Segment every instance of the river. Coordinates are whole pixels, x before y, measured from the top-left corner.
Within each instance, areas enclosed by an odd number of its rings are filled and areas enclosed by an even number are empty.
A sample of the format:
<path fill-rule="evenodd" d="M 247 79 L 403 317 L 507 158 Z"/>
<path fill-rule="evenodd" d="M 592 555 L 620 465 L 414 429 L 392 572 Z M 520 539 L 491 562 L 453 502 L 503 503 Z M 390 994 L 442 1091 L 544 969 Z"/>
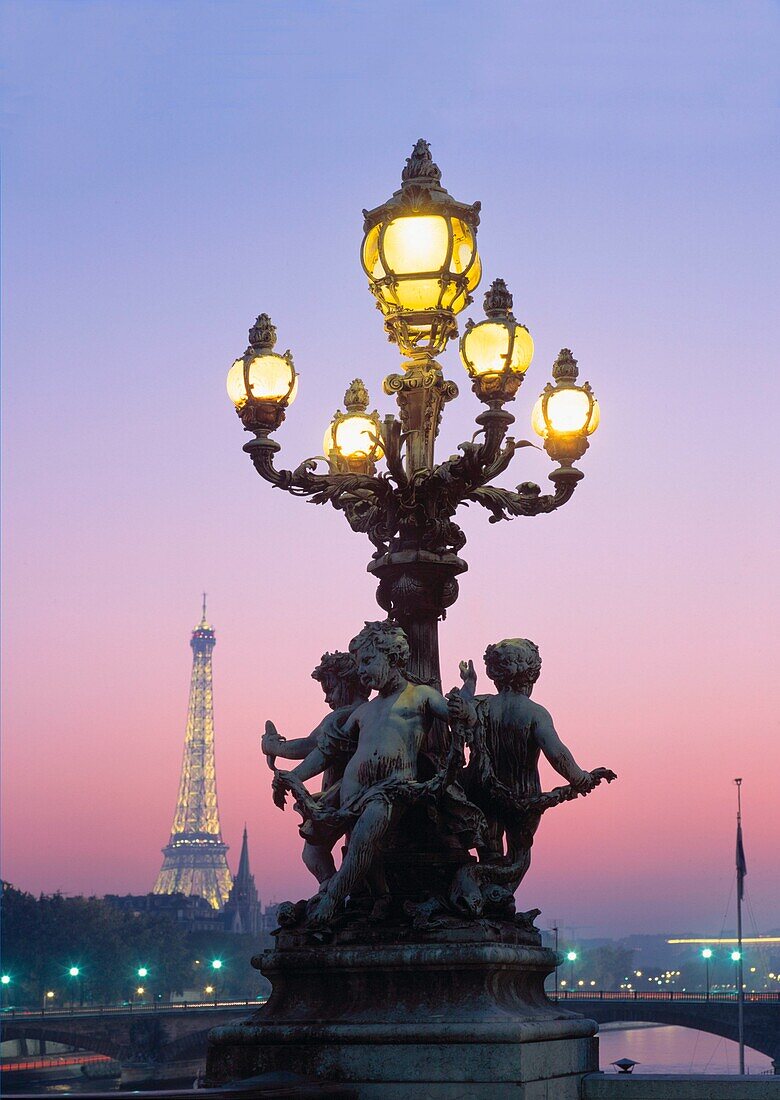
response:
<path fill-rule="evenodd" d="M 621 1025 L 604 1025 L 600 1030 L 600 1068 L 606 1072 L 615 1072 L 610 1063 L 622 1058 L 629 1058 L 639 1063 L 634 1073 L 669 1073 L 732 1074 L 738 1072 L 738 1043 L 712 1034 L 676 1026 L 649 1026 L 625 1028 Z M 746 1047 L 746 1072 L 753 1074 L 771 1071 L 772 1063 L 769 1057 Z"/>

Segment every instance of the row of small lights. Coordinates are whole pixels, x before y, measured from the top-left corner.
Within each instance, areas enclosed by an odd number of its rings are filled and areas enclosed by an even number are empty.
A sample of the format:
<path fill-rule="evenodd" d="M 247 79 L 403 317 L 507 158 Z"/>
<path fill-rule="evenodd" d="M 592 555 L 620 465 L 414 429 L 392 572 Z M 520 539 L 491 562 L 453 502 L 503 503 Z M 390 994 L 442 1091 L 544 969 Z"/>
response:
<path fill-rule="evenodd" d="M 75 978 L 81 976 L 81 967 L 71 966 L 68 970 L 69 976 Z M 139 979 L 143 979 L 149 976 L 149 969 L 146 967 L 139 967 L 136 972 Z M 12 981 L 10 974 L 3 974 L 0 978 L 0 984 L 4 987 L 8 987 Z M 219 971 L 223 965 L 221 959 L 216 959 L 210 964 L 214 971 Z M 55 991 L 50 990 L 45 993 L 45 998 L 51 1000 L 56 996 Z M 136 989 L 136 995 L 142 995 L 145 991 L 145 987 L 139 985 Z M 214 987 L 210 985 L 205 987 L 205 992 L 210 994 L 214 992 Z M 198 965 L 200 960 L 195 960 Z"/>
<path fill-rule="evenodd" d="M 656 977 L 648 975 L 646 980 L 660 984 L 675 984 L 675 979 L 681 976 L 681 970 L 667 971 Z M 730 960 L 735 963 L 741 961 L 741 953 L 736 949 L 730 952 Z M 704 948 L 701 953 L 702 957 L 708 961 L 713 957 L 714 953 L 711 948 Z M 578 953 L 572 950 L 566 953 L 566 960 L 571 963 L 577 960 Z M 633 990 L 633 984 L 626 978 L 619 988 Z M 780 981 L 780 974 L 769 972 L 768 978 Z M 568 984 L 566 979 L 562 979 L 559 983 L 560 987 L 565 988 Z M 639 978 L 643 977 L 643 972 L 637 969 L 633 975 Z M 578 980 L 577 987 L 585 987 L 585 980 Z M 750 973 L 756 973 L 757 969 L 754 965 L 750 969 Z M 596 985 L 595 979 L 588 982 L 591 987 Z"/>

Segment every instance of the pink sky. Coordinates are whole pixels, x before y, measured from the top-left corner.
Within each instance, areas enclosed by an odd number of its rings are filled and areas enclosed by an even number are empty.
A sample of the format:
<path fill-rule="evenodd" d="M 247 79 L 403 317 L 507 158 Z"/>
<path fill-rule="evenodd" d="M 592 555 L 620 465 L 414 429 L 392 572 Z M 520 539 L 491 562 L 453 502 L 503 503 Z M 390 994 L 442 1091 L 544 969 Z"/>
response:
<path fill-rule="evenodd" d="M 247 821 L 254 874 L 264 901 L 308 895 L 314 884 L 299 861 L 296 817 L 273 808 L 258 735 L 269 716 L 286 735 L 306 734 L 324 713 L 320 688 L 308 675 L 325 649 L 343 648 L 365 619 L 381 616 L 365 568 L 371 547 L 336 514 L 270 490 L 252 470 L 223 382 L 257 312 L 269 311 L 301 372 L 299 396 L 278 436 L 288 466 L 320 450 L 323 431 L 352 377 L 362 376 L 381 412 L 391 410 L 380 381 L 398 366 L 360 272 L 361 209 L 389 197 L 415 138 L 426 136 L 456 198 L 484 203 L 478 241 L 486 275 L 469 316 L 480 317 L 482 292 L 496 275 L 506 278 L 537 354 L 513 409 L 520 438 L 559 347 L 570 346 L 601 401 L 602 425 L 581 465 L 587 476 L 571 503 L 556 515 L 492 526 L 475 508 L 462 512 L 469 571 L 441 633 L 444 686 L 455 684 L 459 658 L 481 659 L 486 643 L 520 633 L 538 642 L 545 663 L 536 694 L 583 766 L 612 766 L 620 781 L 545 816 L 519 902 L 585 934 L 722 929 L 733 874 L 735 775 L 743 776 L 751 932 L 778 929 L 778 803 L 777 369 L 776 120 L 771 111 L 779 13 L 771 4 L 562 5 L 551 14 L 532 4 L 494 5 L 401 3 L 397 27 L 363 4 L 8 3 L 4 5 L 6 53 L 3 877 L 28 890 L 98 893 L 151 890 L 172 821 L 183 743 L 191 653 L 187 644 L 205 587 L 218 642 L 214 657 L 218 784 L 223 829 L 234 867 Z M 478 406 L 452 346 L 441 364 L 462 389 L 441 430 L 440 456 L 471 436 Z M 522 451 L 500 482 L 544 481 L 551 466 L 543 453 Z M 442 47 L 441 21 L 469 30 Z M 399 18 L 415 19 L 420 34 L 410 43 Z"/>

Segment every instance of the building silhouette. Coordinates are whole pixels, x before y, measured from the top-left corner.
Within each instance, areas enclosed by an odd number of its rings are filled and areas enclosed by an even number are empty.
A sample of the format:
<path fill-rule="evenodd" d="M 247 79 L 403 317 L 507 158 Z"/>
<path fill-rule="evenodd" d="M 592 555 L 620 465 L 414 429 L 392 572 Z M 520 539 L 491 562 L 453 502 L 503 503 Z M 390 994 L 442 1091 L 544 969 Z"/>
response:
<path fill-rule="evenodd" d="M 233 883 L 226 857 L 228 847 L 222 840 L 216 790 L 212 680 L 212 654 L 215 643 L 215 632 L 206 619 L 206 599 L 204 593 L 202 619 L 193 631 L 190 643 L 193 651 L 193 660 L 184 751 L 178 798 L 169 842 L 163 850 L 164 858 L 153 892 L 159 895 L 179 894 L 204 898 L 213 909 L 221 910 L 228 899 Z"/>

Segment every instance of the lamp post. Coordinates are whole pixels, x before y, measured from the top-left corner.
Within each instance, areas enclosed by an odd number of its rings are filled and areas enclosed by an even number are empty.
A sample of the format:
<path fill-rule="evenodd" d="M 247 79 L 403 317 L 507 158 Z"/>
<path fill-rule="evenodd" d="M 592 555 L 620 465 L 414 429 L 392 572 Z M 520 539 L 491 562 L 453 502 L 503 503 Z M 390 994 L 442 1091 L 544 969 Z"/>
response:
<path fill-rule="evenodd" d="M 702 950 L 701 953 L 702 957 L 705 961 L 706 987 L 706 997 L 709 1001 L 710 993 L 710 960 L 713 955 L 713 950 L 707 947 Z"/>
<path fill-rule="evenodd" d="M 55 996 L 55 992 L 53 990 L 49 990 L 44 993 L 42 1000 L 42 1012 L 45 1013 L 47 1005 L 51 1005 L 52 1002 Z"/>
<path fill-rule="evenodd" d="M 556 1001 L 558 999 L 559 993 L 559 982 L 558 978 L 559 958 L 558 950 L 559 942 L 559 927 L 556 923 L 552 929 L 554 933 L 555 970 L 554 971 L 554 988 Z"/>
<path fill-rule="evenodd" d="M 570 988 L 573 988 L 574 984 L 574 963 L 578 957 L 577 951 L 571 950 L 567 952 L 566 957 L 570 964 L 570 974 L 569 978 L 570 984 Z"/>
<path fill-rule="evenodd" d="M 11 979 L 10 975 L 5 973 L 0 976 L 0 1002 L 4 1008 L 5 1005 L 6 997 L 11 983 Z"/>
<path fill-rule="evenodd" d="M 217 1004 L 218 998 L 218 980 L 223 964 L 220 959 L 214 959 L 211 964 L 212 969 L 214 973 L 214 984 L 213 988 L 215 1005 Z"/>
<path fill-rule="evenodd" d="M 524 482 L 512 490 L 490 484 L 507 468 L 518 448 L 535 445 L 507 436 L 515 417 L 504 407 L 515 399 L 533 358 L 533 339 L 513 313 L 513 299 L 503 279 L 495 280 L 485 296 L 485 320 L 467 323 L 460 347 L 462 361 L 483 411 L 476 417 L 477 437 L 458 446 L 458 453 L 437 463 L 434 451 L 445 404 L 458 397 L 458 386 L 445 378 L 437 358 L 457 332 L 456 316 L 470 304 L 483 270 L 476 243 L 481 204 L 465 204 L 453 198 L 441 184 L 441 174 L 425 141 L 418 141 L 406 163 L 400 187 L 385 203 L 365 212 L 361 262 L 389 338 L 403 355 L 401 371 L 384 378 L 383 391 L 397 400 L 397 413 L 368 413 L 369 395 L 361 379 L 354 380 L 345 396 L 346 412 L 337 412 L 325 432 L 324 455 L 307 459 L 293 470 L 278 469 L 274 463 L 281 446 L 274 438 L 298 392 L 298 377 L 291 352 L 275 353 L 276 330 L 267 314 L 260 314 L 250 331 L 248 348 L 229 370 L 227 387 L 245 429 L 254 435 L 244 446 L 260 476 L 277 488 L 342 510 L 352 529 L 366 534 L 375 549 L 367 570 L 378 580 L 377 603 L 406 631 L 411 651 L 409 673 L 440 689 L 438 623 L 458 597 L 458 578 L 468 567 L 459 554 L 467 539 L 453 518 L 461 505 L 478 504 L 490 513 L 490 522 L 549 513 L 567 503 L 583 475 L 573 464 L 583 456 L 600 417 L 590 385 L 577 383 L 577 362 L 566 348 L 560 354 L 534 412 L 533 427 L 556 466 L 550 474 L 554 492 L 544 494 L 536 483 Z M 387 469 L 378 473 L 376 467 L 383 460 Z"/>
<path fill-rule="evenodd" d="M 742 952 L 736 949 L 731 951 L 730 956 L 731 961 L 735 964 L 735 988 L 738 994 L 739 992 L 739 984 L 741 976 L 741 970 Z"/>
<path fill-rule="evenodd" d="M 83 1007 L 83 977 L 80 966 L 71 966 L 68 971 L 69 975 L 74 981 L 72 988 L 72 995 L 71 1002 L 73 1007 L 75 1008 L 76 1000 L 76 979 L 79 979 L 80 997 L 81 1006 Z"/>
<path fill-rule="evenodd" d="M 139 988 L 142 994 L 145 990 L 147 984 L 146 980 L 149 976 L 149 969 L 145 966 L 141 966 L 137 968 L 136 974 L 139 981 Z"/>

